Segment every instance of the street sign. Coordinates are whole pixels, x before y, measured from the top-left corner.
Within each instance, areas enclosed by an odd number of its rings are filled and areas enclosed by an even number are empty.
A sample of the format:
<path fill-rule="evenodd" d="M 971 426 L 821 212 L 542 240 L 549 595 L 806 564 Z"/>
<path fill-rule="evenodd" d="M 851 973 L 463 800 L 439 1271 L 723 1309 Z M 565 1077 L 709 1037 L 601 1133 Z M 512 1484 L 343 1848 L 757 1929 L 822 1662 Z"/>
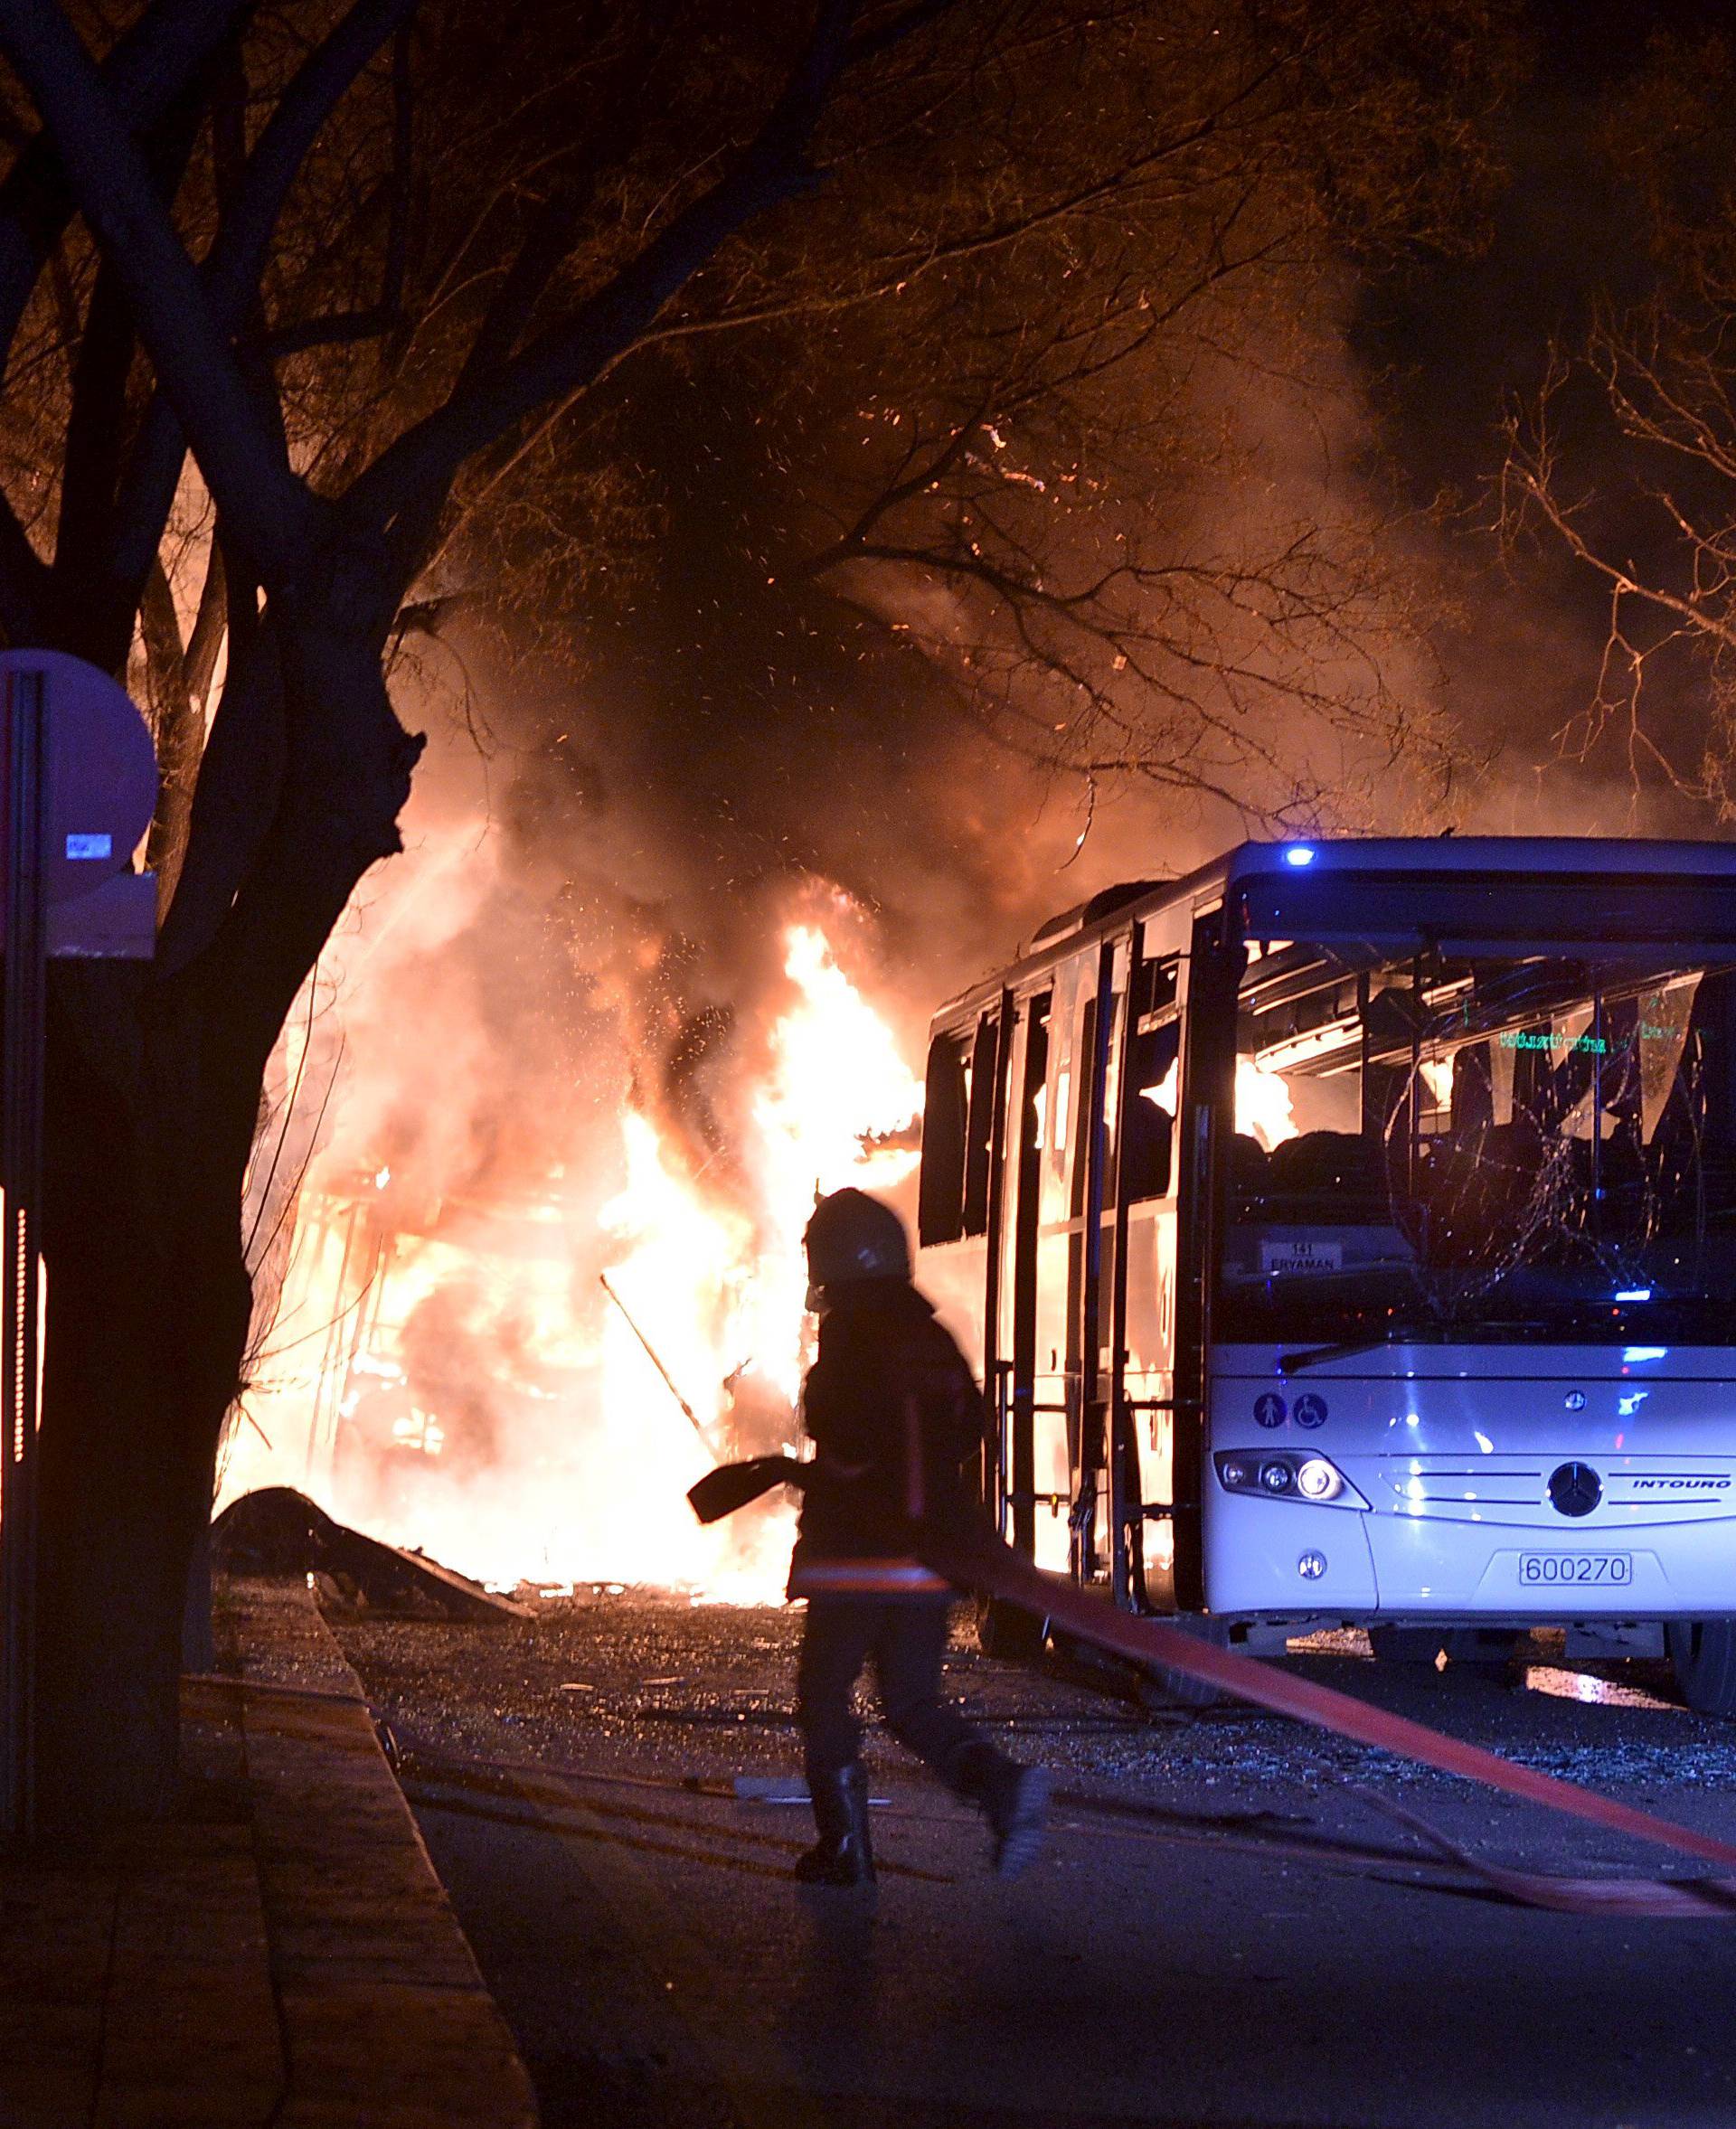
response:
<path fill-rule="evenodd" d="M 157 785 L 154 748 L 147 725 L 124 688 L 99 668 L 69 655 L 51 650 L 25 649 L 0 652 L 0 690 L 15 675 L 38 675 L 45 706 L 42 801 L 42 854 L 40 893 L 50 907 L 82 898 L 129 870 L 134 852 L 148 826 L 156 805 Z M 6 829 L 0 826 L 0 876 L 7 871 Z"/>
<path fill-rule="evenodd" d="M 57 651 L 15 650 L 0 654 L 0 1837 L 29 1838 L 35 1823 L 37 1433 L 40 1391 L 40 1233 L 42 1194 L 46 990 L 50 953 L 149 958 L 153 883 L 130 871 L 134 851 L 149 825 L 157 796 L 154 749 L 148 729 L 122 687 L 97 668 Z"/>

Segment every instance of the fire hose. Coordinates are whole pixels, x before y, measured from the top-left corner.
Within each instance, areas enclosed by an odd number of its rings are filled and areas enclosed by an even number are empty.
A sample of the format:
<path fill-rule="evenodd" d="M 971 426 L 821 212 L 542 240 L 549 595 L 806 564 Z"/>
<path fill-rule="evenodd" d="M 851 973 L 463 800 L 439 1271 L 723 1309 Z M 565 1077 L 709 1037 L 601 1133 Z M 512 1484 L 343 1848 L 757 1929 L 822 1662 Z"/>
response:
<path fill-rule="evenodd" d="M 911 1540 L 918 1559 L 957 1587 L 1003 1600 L 1066 1630 L 1080 1641 L 1144 1666 L 1180 1672 L 1248 1703 L 1548 1808 L 1608 1832 L 1628 1835 L 1736 1872 L 1736 1845 L 1509 1759 L 1284 1669 L 1201 1640 L 1160 1618 L 1133 1615 L 1041 1570 L 985 1525 L 917 1524 Z M 1406 1811 L 1368 1798 L 1514 1899 L 1576 1913 L 1736 1918 L 1736 1876 L 1681 1880 L 1565 1879 L 1477 1863 Z M 702 1522 L 715 1521 L 781 1484 L 806 1484 L 810 1468 L 790 1457 L 772 1455 L 720 1466 L 693 1487 L 688 1497 Z"/>

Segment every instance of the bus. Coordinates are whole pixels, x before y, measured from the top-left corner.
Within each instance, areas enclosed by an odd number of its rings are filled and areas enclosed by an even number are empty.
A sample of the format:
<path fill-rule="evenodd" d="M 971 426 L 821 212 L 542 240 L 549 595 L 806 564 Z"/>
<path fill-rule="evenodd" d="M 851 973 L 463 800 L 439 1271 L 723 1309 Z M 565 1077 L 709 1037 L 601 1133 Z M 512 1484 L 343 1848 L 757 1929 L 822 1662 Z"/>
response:
<path fill-rule="evenodd" d="M 1736 1714 L 1736 846 L 1695 842 L 1453 836 L 1247 843 L 1184 879 L 1116 886 L 1043 926 L 1014 964 L 944 1005 L 932 1022 L 919 1201 L 919 1278 L 980 1366 L 994 1413 L 983 1490 L 1003 1535 L 1029 1557 L 1115 1601 L 1260 1653 L 1326 1627 L 1362 1626 L 1382 1659 L 1503 1661 L 1529 1629 L 1564 1627 L 1569 1657 L 1669 1657 L 1691 1706 Z"/>

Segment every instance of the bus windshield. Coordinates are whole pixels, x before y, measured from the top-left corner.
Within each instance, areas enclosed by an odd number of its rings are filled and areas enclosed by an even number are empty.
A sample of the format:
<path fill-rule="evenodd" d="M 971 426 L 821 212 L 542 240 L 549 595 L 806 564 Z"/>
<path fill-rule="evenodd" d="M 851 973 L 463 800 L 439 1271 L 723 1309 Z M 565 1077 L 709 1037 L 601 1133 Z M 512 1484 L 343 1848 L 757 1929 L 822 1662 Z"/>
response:
<path fill-rule="evenodd" d="M 1343 947 L 1277 941 L 1250 946 L 1237 1016 L 1236 1099 L 1213 1334 L 1218 1339 L 1309 1343 L 1546 1337 L 1581 1342 L 1736 1343 L 1736 1081 L 1731 1080 L 1736 972 L 1620 954 L 1455 959 L 1432 952 L 1382 962 Z"/>

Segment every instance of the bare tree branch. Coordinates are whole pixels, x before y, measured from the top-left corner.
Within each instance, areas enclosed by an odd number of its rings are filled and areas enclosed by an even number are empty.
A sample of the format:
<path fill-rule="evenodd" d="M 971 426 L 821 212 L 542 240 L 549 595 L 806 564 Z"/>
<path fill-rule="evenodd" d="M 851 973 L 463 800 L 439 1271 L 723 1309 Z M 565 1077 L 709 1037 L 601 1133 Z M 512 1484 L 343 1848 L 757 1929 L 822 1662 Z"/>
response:
<path fill-rule="evenodd" d="M 826 94 L 841 70 L 855 11 L 851 0 L 822 0 L 809 42 L 752 144 L 731 172 L 675 216 L 626 268 L 580 306 L 574 317 L 544 333 L 488 378 L 451 400 L 398 439 L 351 488 L 342 505 L 345 519 L 358 527 L 384 532 L 410 513 L 437 504 L 462 460 L 494 441 L 540 406 L 568 400 L 615 361 L 727 237 L 763 211 L 795 196 L 809 181 L 803 156 Z"/>
<path fill-rule="evenodd" d="M 403 324 L 403 313 L 396 307 L 379 306 L 276 324 L 256 339 L 243 341 L 245 350 L 269 363 L 325 348 L 353 345 L 383 338 Z"/>
<path fill-rule="evenodd" d="M 150 570 L 140 604 L 141 630 L 146 655 L 146 685 L 159 771 L 159 797 L 147 844 L 146 863 L 156 875 L 159 913 L 169 907 L 183 858 L 203 738 L 203 705 L 192 693 L 173 590 L 159 562 Z"/>
<path fill-rule="evenodd" d="M 314 142 L 336 105 L 383 43 L 395 35 L 418 0 L 358 0 L 299 69 L 278 100 L 261 135 L 225 192 L 216 239 L 199 270 L 216 328 L 228 334 L 238 334 L 253 303 L 284 203 Z M 181 426 L 172 391 L 161 384 L 145 419 L 117 510 L 110 572 L 118 582 L 130 586 L 146 567 L 175 495 L 184 455 Z M 331 331 L 304 343 L 309 346 L 365 338 L 354 316 L 350 333 Z"/>
<path fill-rule="evenodd" d="M 1698 316 L 1666 316 L 1660 303 L 1619 321 L 1599 321 L 1578 365 L 1556 352 L 1533 405 L 1509 412 L 1500 489 L 1502 530 L 1508 542 L 1541 533 L 1605 588 L 1608 620 L 1599 669 L 1587 703 L 1555 736 L 1561 752 L 1584 761 L 1613 739 L 1635 792 L 1655 773 L 1682 794 L 1712 803 L 1724 818 L 1736 817 L 1736 389 L 1720 354 L 1736 315 L 1712 304 Z M 1624 455 L 1615 461 L 1615 497 L 1571 485 L 1554 411 L 1578 369 L 1596 381 Z M 1697 651 L 1705 663 L 1711 714 L 1692 760 L 1652 729 L 1652 674 L 1678 655 Z"/>
<path fill-rule="evenodd" d="M 257 292 L 283 204 L 322 127 L 363 69 L 415 10 L 419 0 L 357 0 L 337 25 L 314 52 L 278 99 L 248 160 L 234 194 L 228 202 L 202 276 L 214 316 L 232 331 L 238 329 L 240 310 Z"/>
<path fill-rule="evenodd" d="M 140 133 L 156 125 L 256 0 L 157 0 L 124 33 L 103 62 L 101 76 L 122 123 Z M 9 353 L 36 278 L 74 211 L 75 203 L 58 155 L 44 137 L 26 146 L 0 186 L 0 351 Z"/>
<path fill-rule="evenodd" d="M 193 264 L 155 193 L 149 173 L 86 51 L 52 0 L 2 0 L 0 41 L 54 135 L 73 193 L 112 260 L 130 299 L 139 332 L 224 516 L 267 579 L 288 584 L 315 551 L 316 513 L 312 499 L 269 440 Z"/>

